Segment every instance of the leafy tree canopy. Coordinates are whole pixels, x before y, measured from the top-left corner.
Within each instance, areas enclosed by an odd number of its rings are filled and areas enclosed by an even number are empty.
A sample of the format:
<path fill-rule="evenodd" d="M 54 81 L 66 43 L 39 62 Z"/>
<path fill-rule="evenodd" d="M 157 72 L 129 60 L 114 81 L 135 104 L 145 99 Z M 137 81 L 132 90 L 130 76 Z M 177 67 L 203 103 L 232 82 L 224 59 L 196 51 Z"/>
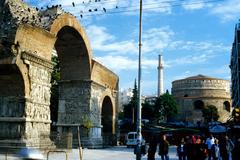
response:
<path fill-rule="evenodd" d="M 154 119 L 154 111 L 155 113 L 154 105 L 151 104 L 147 102 L 144 102 L 142 105 L 142 117 L 143 119 L 147 119 L 151 121 L 155 120 Z"/>
<path fill-rule="evenodd" d="M 142 117 L 146 119 L 148 119 L 154 123 L 156 123 L 159 121 L 163 121 L 165 120 L 170 121 L 177 113 L 177 104 L 175 98 L 171 95 L 170 95 L 168 91 L 167 92 L 159 97 L 157 97 L 155 102 L 154 104 L 150 104 L 147 102 L 144 103 L 142 109 Z"/>
<path fill-rule="evenodd" d="M 57 122 L 58 105 L 59 94 L 58 91 L 58 82 L 60 79 L 60 70 L 59 61 L 57 56 L 53 56 L 52 58 L 52 62 L 55 64 L 53 70 L 52 74 L 51 75 L 51 86 L 52 84 L 51 91 L 50 107 L 51 115 L 51 119 L 53 122 Z"/>
<path fill-rule="evenodd" d="M 163 119 L 163 118 L 167 120 L 168 121 L 170 121 L 177 113 L 177 103 L 174 97 L 173 96 L 169 94 L 168 89 L 164 94 L 157 98 L 155 105 L 155 118 L 159 119 Z"/>
<path fill-rule="evenodd" d="M 212 105 L 210 105 L 208 106 L 203 108 L 202 111 L 202 115 L 204 118 L 206 122 L 211 122 L 213 119 L 213 121 L 217 121 L 219 117 L 219 114 L 216 106 Z"/>
<path fill-rule="evenodd" d="M 128 104 L 124 105 L 124 118 L 128 119 L 132 119 L 132 122 L 135 123 L 136 123 L 137 115 L 138 98 L 138 91 L 137 87 L 136 80 L 135 81 L 134 88 L 132 92 L 133 93 L 133 97 L 132 95 L 130 102 Z"/>

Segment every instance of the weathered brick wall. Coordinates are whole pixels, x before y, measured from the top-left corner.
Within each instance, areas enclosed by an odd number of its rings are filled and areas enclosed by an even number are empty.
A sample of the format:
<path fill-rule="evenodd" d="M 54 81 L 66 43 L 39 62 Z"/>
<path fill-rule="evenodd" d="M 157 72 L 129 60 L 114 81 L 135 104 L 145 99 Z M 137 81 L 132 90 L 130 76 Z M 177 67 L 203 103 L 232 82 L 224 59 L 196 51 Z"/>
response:
<path fill-rule="evenodd" d="M 83 116 L 83 115 L 87 115 L 88 116 L 90 108 L 90 104 L 91 88 L 91 83 L 88 81 L 65 81 L 67 82 L 62 81 L 64 82 L 60 82 L 60 86 L 59 93 L 60 93 L 59 98 L 59 105 L 58 120 L 58 124 L 82 124 Z"/>
<path fill-rule="evenodd" d="M 53 65 L 51 61 L 52 54 L 52 50 L 56 49 L 60 61 L 61 75 L 62 75 L 59 90 L 59 109 L 58 113 L 59 119 L 57 123 L 61 128 L 61 124 L 66 125 L 82 124 L 83 115 L 89 117 L 95 126 L 86 132 L 85 142 L 94 147 L 94 145 L 102 145 L 101 128 L 101 109 L 104 97 L 109 96 L 112 102 L 112 118 L 113 134 L 115 131 L 115 120 L 117 108 L 118 77 L 112 72 L 102 65 L 92 60 L 92 52 L 85 32 L 75 17 L 62 11 L 60 6 L 53 6 L 45 10 L 34 8 L 24 4 L 22 0 L 4 0 L 0 2 L 0 86 L 6 90 L 0 90 L 0 128 L 4 127 L 9 129 L 0 132 L 0 140 L 3 136 L 4 144 L 1 140 L 0 144 L 16 146 L 18 145 L 39 147 L 51 144 L 49 139 L 50 129 L 50 111 L 49 107 L 50 103 L 51 74 Z M 20 72 L 12 74 L 11 70 L 5 70 L 12 67 Z M 69 131 L 69 127 L 64 127 L 62 131 Z M 77 127 L 73 127 L 74 133 Z"/>
<path fill-rule="evenodd" d="M 224 107 L 224 102 L 229 102 L 230 105 L 231 103 L 230 92 L 229 88 L 230 86 L 229 81 L 225 80 L 217 79 L 206 77 L 196 77 L 195 79 L 190 77 L 190 78 L 183 79 L 181 80 L 177 80 L 172 83 L 172 93 L 174 97 L 176 97 L 178 104 L 179 104 L 178 109 L 179 114 L 177 119 L 180 120 L 185 120 L 196 123 L 198 121 L 202 121 L 203 123 L 203 119 L 201 110 L 195 108 L 193 103 L 197 100 L 201 100 L 204 104 L 204 106 L 215 105 L 217 108 L 220 116 L 219 121 L 225 122 L 229 117 L 230 116 L 230 112 L 226 110 L 225 105 Z"/>
<path fill-rule="evenodd" d="M 106 87 L 110 88 L 112 90 L 118 90 L 118 76 L 104 66 L 99 63 L 95 61 L 93 61 L 92 78 L 92 80 L 100 84 L 102 84 Z"/>

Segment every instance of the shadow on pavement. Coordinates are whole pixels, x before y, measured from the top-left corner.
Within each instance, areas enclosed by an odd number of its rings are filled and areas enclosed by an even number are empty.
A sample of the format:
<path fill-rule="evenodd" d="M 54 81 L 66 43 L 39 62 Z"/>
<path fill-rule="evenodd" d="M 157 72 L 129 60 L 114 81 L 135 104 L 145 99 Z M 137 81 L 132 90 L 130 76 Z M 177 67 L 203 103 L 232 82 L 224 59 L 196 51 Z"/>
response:
<path fill-rule="evenodd" d="M 100 149 L 96 149 L 99 150 L 112 151 L 128 152 L 133 153 L 134 152 L 134 148 L 128 148 L 125 146 L 115 146 L 115 147 Z"/>

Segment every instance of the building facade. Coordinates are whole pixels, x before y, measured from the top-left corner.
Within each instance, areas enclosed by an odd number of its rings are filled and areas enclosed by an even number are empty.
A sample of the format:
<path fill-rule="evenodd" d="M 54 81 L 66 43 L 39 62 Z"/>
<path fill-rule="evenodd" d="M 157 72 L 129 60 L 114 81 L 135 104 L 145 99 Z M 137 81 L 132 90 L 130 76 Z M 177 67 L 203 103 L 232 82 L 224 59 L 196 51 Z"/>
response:
<path fill-rule="evenodd" d="M 118 97 L 119 95 L 118 99 L 119 103 L 119 112 L 122 112 L 124 108 L 124 105 L 128 104 L 130 102 L 133 95 L 133 90 L 132 88 L 128 88 L 128 89 L 123 90 L 119 92 Z"/>
<path fill-rule="evenodd" d="M 191 122 L 195 124 L 198 122 L 203 122 L 204 120 L 202 116 L 202 109 L 210 105 L 213 105 L 217 107 L 219 115 L 219 121 L 224 122 L 229 118 L 231 110 L 230 86 L 230 83 L 226 80 L 209 77 L 202 75 L 198 75 L 196 76 L 190 77 L 183 79 L 177 80 L 172 82 L 172 95 L 176 98 L 178 105 L 178 115 L 177 119 L 181 121 Z"/>
<path fill-rule="evenodd" d="M 230 65 L 231 73 L 231 88 L 232 96 L 231 94 L 232 102 L 232 106 L 235 107 L 240 106 L 240 57 L 239 53 L 240 41 L 240 24 L 237 24 L 235 28 L 235 32 L 234 41 L 232 46 L 231 57 Z"/>

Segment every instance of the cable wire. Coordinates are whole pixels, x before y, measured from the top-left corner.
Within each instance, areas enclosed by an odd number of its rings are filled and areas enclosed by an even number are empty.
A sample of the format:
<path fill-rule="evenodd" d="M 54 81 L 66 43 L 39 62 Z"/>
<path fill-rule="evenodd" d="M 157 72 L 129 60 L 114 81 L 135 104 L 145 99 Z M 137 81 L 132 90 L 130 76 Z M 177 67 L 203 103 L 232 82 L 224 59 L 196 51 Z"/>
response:
<path fill-rule="evenodd" d="M 109 9 L 104 13 L 105 12 L 98 13 L 100 12 L 99 10 L 95 12 L 92 12 L 95 14 L 83 14 L 86 13 L 90 13 L 88 12 L 81 12 L 82 16 L 93 16 L 100 15 L 111 14 L 126 13 L 135 12 L 139 10 L 136 6 L 136 8 L 130 7 L 121 7 L 117 8 L 121 11 L 112 11 L 116 9 Z M 176 3 L 174 4 L 167 4 L 164 6 L 148 7 L 147 8 L 143 7 L 144 10 L 148 10 L 159 9 L 169 7 L 178 7 L 183 5 L 182 3 Z M 206 4 L 219 2 L 226 1 L 224 0 L 213 0 L 201 1 L 203 0 L 199 1 L 200 0 L 189 3 L 183 4 L 187 6 L 189 6 L 198 4 L 202 4 L 202 3 Z M 125 10 L 120 10 L 121 9 L 127 9 Z M 79 15 L 76 16 L 79 17 Z"/>

